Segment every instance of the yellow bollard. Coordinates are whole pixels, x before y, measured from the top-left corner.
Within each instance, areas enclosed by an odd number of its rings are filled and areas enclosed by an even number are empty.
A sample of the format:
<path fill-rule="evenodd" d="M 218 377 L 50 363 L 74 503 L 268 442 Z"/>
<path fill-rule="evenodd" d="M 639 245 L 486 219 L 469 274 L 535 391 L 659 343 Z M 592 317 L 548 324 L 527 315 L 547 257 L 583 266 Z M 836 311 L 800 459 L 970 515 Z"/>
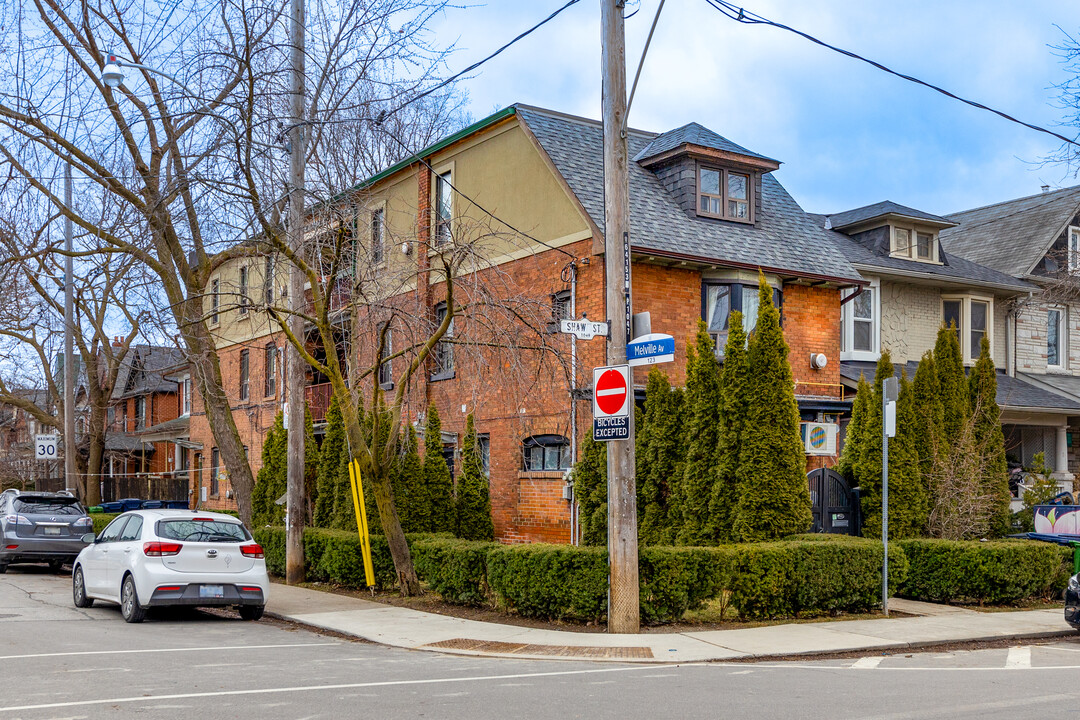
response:
<path fill-rule="evenodd" d="M 369 587 L 375 587 L 375 582 L 369 532 L 359 464 L 354 458 L 349 464 L 349 472 L 352 496 L 361 546 L 366 582 Z"/>

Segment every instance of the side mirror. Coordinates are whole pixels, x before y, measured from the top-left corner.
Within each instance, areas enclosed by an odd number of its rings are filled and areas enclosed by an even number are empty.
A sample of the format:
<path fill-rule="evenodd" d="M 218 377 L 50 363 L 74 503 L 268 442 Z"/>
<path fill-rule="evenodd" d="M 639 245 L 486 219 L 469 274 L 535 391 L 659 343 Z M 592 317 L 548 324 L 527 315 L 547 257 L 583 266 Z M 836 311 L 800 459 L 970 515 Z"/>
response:
<path fill-rule="evenodd" d="M 96 540 L 96 535 L 92 532 L 88 532 L 81 537 L 81 541 L 85 544 L 93 544 Z"/>

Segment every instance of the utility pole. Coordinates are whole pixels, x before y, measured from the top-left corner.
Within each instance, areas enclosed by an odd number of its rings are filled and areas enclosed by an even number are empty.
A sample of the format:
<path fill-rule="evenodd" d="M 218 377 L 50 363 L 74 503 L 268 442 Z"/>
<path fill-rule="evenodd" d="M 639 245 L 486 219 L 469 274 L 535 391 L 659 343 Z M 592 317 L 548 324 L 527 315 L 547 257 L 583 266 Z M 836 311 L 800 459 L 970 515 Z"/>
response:
<path fill-rule="evenodd" d="M 625 0 L 602 0 L 602 67 L 604 188 L 605 192 L 605 223 L 604 227 L 606 304 L 607 317 L 610 322 L 610 334 L 607 349 L 607 361 L 610 366 L 627 363 L 626 346 L 631 334 L 631 280 L 629 228 L 628 151 L 626 120 L 626 87 L 624 21 L 623 12 Z M 608 543 L 610 574 L 608 613 L 608 630 L 614 633 L 638 633 L 640 626 L 635 472 L 635 458 L 633 384 L 631 375 L 629 405 L 629 439 L 607 442 L 608 500 Z"/>
<path fill-rule="evenodd" d="M 304 570 L 303 530 L 306 520 L 304 466 L 305 444 L 305 379 L 304 362 L 297 349 L 290 344 L 287 365 L 288 430 L 287 437 L 287 494 L 286 581 L 289 585 L 304 582 Z M 305 12 L 304 0 L 290 0 L 291 79 L 290 84 L 290 129 L 289 208 L 287 229 L 289 246 L 299 255 L 303 244 L 303 235 L 305 192 L 305 131 L 303 121 L 305 113 L 304 80 Z M 289 328 L 294 337 L 303 343 L 305 336 L 304 321 L 300 315 L 305 305 L 303 274 L 292 264 L 289 279 L 289 305 L 293 313 L 289 319 Z"/>
<path fill-rule="evenodd" d="M 74 393 L 73 342 L 74 323 L 73 294 L 73 272 L 72 241 L 73 229 L 70 215 L 65 215 L 65 287 L 64 310 L 64 365 L 63 369 L 64 448 L 64 488 L 70 492 L 79 486 L 77 482 Z M 65 163 L 65 205 L 68 212 L 72 210 L 73 201 L 71 168 L 70 163 Z"/>

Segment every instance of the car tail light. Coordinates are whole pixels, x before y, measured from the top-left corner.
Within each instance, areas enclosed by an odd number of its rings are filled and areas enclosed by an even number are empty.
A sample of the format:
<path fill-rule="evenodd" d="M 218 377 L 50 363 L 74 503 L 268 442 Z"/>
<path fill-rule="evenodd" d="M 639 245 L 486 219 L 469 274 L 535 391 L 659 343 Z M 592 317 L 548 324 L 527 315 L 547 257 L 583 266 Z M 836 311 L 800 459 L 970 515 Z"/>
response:
<path fill-rule="evenodd" d="M 241 591 L 250 592 L 261 592 L 263 588 L 256 586 L 241 586 L 240 589 Z"/>
<path fill-rule="evenodd" d="M 179 591 L 181 588 L 181 586 L 160 586 L 156 589 L 159 591 Z"/>
<path fill-rule="evenodd" d="M 19 515 L 8 515 L 4 518 L 6 522 L 15 525 L 33 525 L 33 523 L 27 518 L 23 516 Z"/>
<path fill-rule="evenodd" d="M 176 555 L 180 552 L 182 545 L 178 543 L 148 542 L 143 545 L 144 556 L 151 557 L 171 556 Z"/>
<path fill-rule="evenodd" d="M 264 558 L 264 552 L 262 547 L 258 544 L 254 544 L 245 545 L 240 547 L 240 551 L 243 556 L 259 559 Z"/>
<path fill-rule="evenodd" d="M 194 517 L 191 521 L 200 522 L 215 522 L 214 518 L 206 517 Z"/>
<path fill-rule="evenodd" d="M 92 519 L 88 517 L 83 517 L 76 520 L 73 524 L 74 527 L 92 527 L 93 523 Z"/>
<path fill-rule="evenodd" d="M 16 544 L 6 545 L 5 549 L 11 550 L 13 549 L 17 549 L 19 546 Z"/>

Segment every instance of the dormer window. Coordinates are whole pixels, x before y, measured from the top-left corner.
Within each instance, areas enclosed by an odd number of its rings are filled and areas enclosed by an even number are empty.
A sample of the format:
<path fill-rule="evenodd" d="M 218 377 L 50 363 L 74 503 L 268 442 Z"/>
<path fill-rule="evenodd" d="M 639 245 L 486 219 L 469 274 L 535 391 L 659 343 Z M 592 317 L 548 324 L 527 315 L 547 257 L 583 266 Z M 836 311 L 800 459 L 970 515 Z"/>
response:
<path fill-rule="evenodd" d="M 752 214 L 750 198 L 751 178 L 750 174 L 724 169 L 698 166 L 698 202 L 698 215 L 752 223 Z"/>
<path fill-rule="evenodd" d="M 911 227 L 893 226 L 891 226 L 891 237 L 890 256 L 926 262 L 939 263 L 937 233 Z"/>

